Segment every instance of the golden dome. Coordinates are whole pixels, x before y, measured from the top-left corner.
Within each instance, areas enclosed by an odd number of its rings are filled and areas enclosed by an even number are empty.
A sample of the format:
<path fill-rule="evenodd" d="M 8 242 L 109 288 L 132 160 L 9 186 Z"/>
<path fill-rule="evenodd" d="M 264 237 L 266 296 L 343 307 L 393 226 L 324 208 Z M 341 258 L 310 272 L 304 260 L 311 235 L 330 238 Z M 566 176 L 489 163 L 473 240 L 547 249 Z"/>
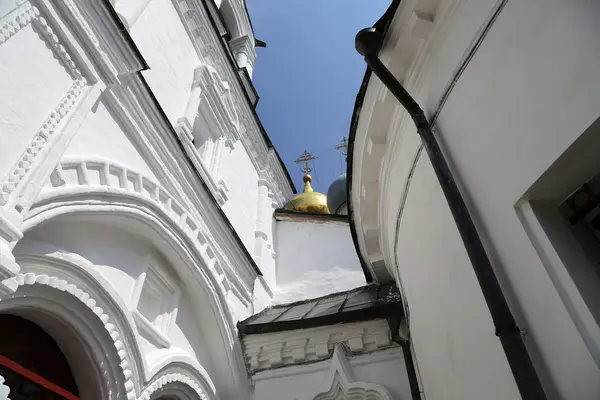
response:
<path fill-rule="evenodd" d="M 327 204 L 327 195 L 314 191 L 311 186 L 312 177 L 307 173 L 303 178 L 305 185 L 303 193 L 298 194 L 288 201 L 283 208 L 287 210 L 325 214 L 330 214 Z"/>

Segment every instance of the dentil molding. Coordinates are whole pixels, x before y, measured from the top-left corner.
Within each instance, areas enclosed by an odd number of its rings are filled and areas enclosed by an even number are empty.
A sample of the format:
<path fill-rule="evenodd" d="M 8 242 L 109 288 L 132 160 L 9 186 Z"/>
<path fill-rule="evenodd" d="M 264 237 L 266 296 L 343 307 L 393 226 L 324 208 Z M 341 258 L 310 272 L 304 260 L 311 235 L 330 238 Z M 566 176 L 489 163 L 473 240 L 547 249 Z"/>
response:
<path fill-rule="evenodd" d="M 144 176 L 122 165 L 104 160 L 80 159 L 64 159 L 56 167 L 51 175 L 47 185 L 42 191 L 36 202 L 45 202 L 58 195 L 74 195 L 82 191 L 87 192 L 95 190 L 102 192 L 111 189 L 140 196 L 153 203 L 167 214 L 175 225 L 179 226 L 191 241 L 211 273 L 219 284 L 225 297 L 230 290 L 244 303 L 248 302 L 251 296 L 251 292 L 242 279 L 231 266 L 225 270 L 217 258 L 212 244 L 207 240 L 205 228 L 201 222 L 195 219 L 189 211 L 159 184 L 152 179 Z"/>
<path fill-rule="evenodd" d="M 391 341 L 391 334 L 386 320 L 375 320 L 365 322 L 349 323 L 313 328 L 272 333 L 247 335 L 243 337 L 243 345 L 248 371 L 253 374 L 259 371 L 280 367 L 295 365 L 329 359 L 336 344 L 344 344 L 355 355 L 398 346 Z"/>

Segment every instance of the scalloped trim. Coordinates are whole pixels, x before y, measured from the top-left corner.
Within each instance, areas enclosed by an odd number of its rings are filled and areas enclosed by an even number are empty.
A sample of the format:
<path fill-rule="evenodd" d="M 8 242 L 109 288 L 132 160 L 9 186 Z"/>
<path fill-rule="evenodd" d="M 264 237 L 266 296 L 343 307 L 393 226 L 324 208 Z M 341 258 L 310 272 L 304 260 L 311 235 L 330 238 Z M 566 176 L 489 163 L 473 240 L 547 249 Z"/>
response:
<path fill-rule="evenodd" d="M 138 399 L 139 400 L 149 400 L 154 393 L 170 383 L 181 383 L 189 387 L 198 395 L 200 399 L 207 400 L 208 398 L 199 384 L 195 380 L 190 377 L 183 374 L 177 373 L 172 373 L 170 374 L 166 374 L 155 379 L 151 384 L 147 386 Z"/>
<path fill-rule="evenodd" d="M 68 283 L 66 280 L 44 274 L 39 275 L 32 273 L 18 274 L 9 280 L 18 286 L 33 285 L 45 285 L 71 294 L 88 307 L 98 318 L 102 323 L 105 329 L 113 340 L 113 345 L 120 360 L 119 368 L 121 371 L 125 382 L 124 387 L 127 400 L 135 400 L 136 398 L 134 382 L 131 379 L 132 373 L 129 367 L 129 358 L 123 342 L 120 340 L 121 336 L 114 324 L 112 324 L 109 315 L 104 312 L 103 308 L 99 307 L 97 301 L 86 292 L 80 289 L 76 285 Z"/>

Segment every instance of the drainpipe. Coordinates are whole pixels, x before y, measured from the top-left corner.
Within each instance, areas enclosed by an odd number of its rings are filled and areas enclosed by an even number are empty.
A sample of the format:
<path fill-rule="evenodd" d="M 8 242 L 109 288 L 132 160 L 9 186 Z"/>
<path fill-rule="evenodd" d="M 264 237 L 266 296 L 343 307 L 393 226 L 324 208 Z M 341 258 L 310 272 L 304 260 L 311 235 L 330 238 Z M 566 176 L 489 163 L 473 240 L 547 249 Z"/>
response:
<path fill-rule="evenodd" d="M 423 111 L 418 104 L 381 61 L 377 55 L 383 44 L 383 35 L 374 28 L 365 28 L 356 35 L 356 50 L 363 55 L 368 66 L 395 97 L 411 116 L 423 143 L 455 221 L 490 312 L 495 328 L 495 333 L 499 338 L 522 399 L 529 400 L 543 400 L 547 398 L 544 392 L 524 342 L 521 332 L 512 314 L 471 216 L 468 210 L 429 123 Z"/>

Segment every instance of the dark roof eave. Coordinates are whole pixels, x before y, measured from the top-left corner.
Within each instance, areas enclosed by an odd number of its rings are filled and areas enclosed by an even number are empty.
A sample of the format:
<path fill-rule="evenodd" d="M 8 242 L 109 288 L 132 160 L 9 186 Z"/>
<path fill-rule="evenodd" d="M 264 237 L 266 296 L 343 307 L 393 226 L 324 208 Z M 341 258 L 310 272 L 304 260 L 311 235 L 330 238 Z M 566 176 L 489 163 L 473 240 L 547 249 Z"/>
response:
<path fill-rule="evenodd" d="M 350 323 L 380 319 L 385 319 L 392 316 L 403 315 L 403 308 L 400 302 L 383 304 L 378 306 L 316 317 L 312 318 L 255 324 L 244 324 L 238 323 L 238 329 L 241 335 L 261 334 L 312 328 L 339 324 L 344 323 Z"/>
<path fill-rule="evenodd" d="M 332 214 L 325 214 L 305 212 L 285 209 L 283 208 L 279 208 L 274 211 L 274 216 L 276 220 L 283 221 L 329 221 L 344 222 L 348 223 L 348 216 L 344 215 Z"/>

